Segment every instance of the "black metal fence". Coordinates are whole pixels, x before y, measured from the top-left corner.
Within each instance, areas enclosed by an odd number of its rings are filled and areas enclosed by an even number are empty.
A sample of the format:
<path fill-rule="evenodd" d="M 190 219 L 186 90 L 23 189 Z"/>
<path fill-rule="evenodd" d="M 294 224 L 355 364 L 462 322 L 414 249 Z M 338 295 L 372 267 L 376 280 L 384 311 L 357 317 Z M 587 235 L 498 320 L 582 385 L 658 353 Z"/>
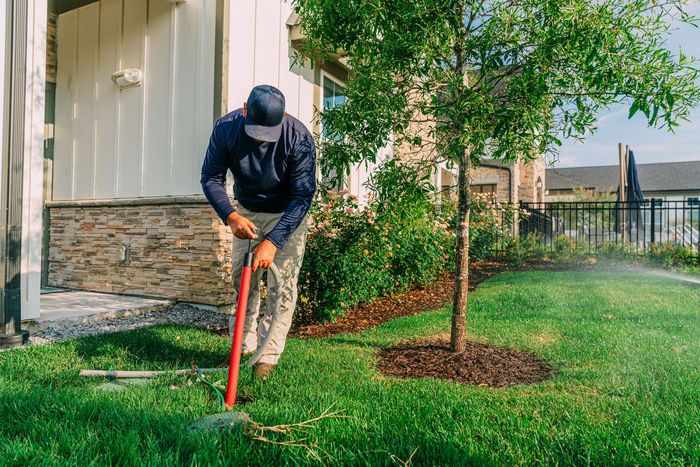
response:
<path fill-rule="evenodd" d="M 528 213 L 519 219 L 517 236 L 536 235 L 544 246 L 551 247 L 558 236 L 565 236 L 588 248 L 589 251 L 596 251 L 603 245 L 611 243 L 624 243 L 634 250 L 642 251 L 655 243 L 663 243 L 686 246 L 696 252 L 700 251 L 700 200 L 692 198 L 684 201 L 668 201 L 660 199 L 649 199 L 641 203 L 633 202 L 565 202 L 521 203 L 520 207 Z"/>

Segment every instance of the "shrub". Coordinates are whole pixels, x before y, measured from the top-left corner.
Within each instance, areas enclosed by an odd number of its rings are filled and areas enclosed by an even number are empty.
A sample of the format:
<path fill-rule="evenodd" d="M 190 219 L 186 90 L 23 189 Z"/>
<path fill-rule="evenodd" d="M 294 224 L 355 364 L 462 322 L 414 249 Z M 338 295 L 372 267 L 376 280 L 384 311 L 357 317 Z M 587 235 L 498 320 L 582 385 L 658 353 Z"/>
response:
<path fill-rule="evenodd" d="M 556 261 L 567 263 L 572 263 L 576 262 L 587 261 L 591 255 L 587 251 L 584 245 L 579 243 L 574 239 L 566 235 L 560 234 L 553 239 L 552 244 L 551 257 Z"/>
<path fill-rule="evenodd" d="M 537 234 L 529 234 L 523 237 L 515 239 L 508 243 L 505 256 L 510 262 L 517 265 L 521 265 L 528 261 L 544 258 L 546 254 L 545 250 L 541 243 L 541 237 Z"/>
<path fill-rule="evenodd" d="M 475 260 L 483 259 L 503 250 L 508 244 L 512 236 L 513 228 L 517 207 L 511 204 L 503 204 L 496 201 L 491 194 L 471 194 L 470 199 L 470 259 Z"/>
<path fill-rule="evenodd" d="M 470 260 L 479 260 L 487 258 L 495 254 L 507 251 L 512 241 L 513 226 L 519 211 L 517 207 L 511 204 L 497 202 L 491 194 L 470 194 L 470 217 L 469 250 Z M 448 220 L 451 230 L 456 231 L 458 208 L 456 197 L 452 196 L 443 196 L 439 209 L 442 217 Z M 519 215 L 526 215 L 521 210 Z"/>
<path fill-rule="evenodd" d="M 373 194 L 361 209 L 356 198 L 348 195 L 346 191 L 335 192 L 331 191 L 320 192 L 312 206 L 310 226 L 305 256 L 299 280 L 299 318 L 302 322 L 334 320 L 353 306 L 368 302 L 375 298 L 395 291 L 426 284 L 435 280 L 439 273 L 451 265 L 454 235 L 431 201 L 431 190 L 429 186 L 421 188 L 425 179 L 405 167 L 392 162 L 382 166 L 369 184 Z"/>
<path fill-rule="evenodd" d="M 639 260 L 639 255 L 633 252 L 630 245 L 623 242 L 611 242 L 606 242 L 599 246 L 596 256 L 598 258 L 610 262 L 633 262 Z"/>
<path fill-rule="evenodd" d="M 668 243 L 660 244 L 654 243 L 648 248 L 645 255 L 647 260 L 650 264 L 663 266 L 669 268 L 692 268 L 698 265 L 699 257 L 694 253 L 690 247 L 686 246 L 676 245 Z"/>
<path fill-rule="evenodd" d="M 651 244 L 645 249 L 638 249 L 632 244 L 621 242 L 607 242 L 600 245 L 596 251 L 588 251 L 587 245 L 577 242 L 573 239 L 564 235 L 559 235 L 554 239 L 550 248 L 543 246 L 540 237 L 536 235 L 529 235 L 526 237 L 513 240 L 508 247 L 506 257 L 515 264 L 521 264 L 529 260 L 548 259 L 564 264 L 571 264 L 582 263 L 593 264 L 597 262 L 646 265 L 691 271 L 696 270 L 700 265 L 700 256 L 688 246 L 675 245 L 667 243 L 661 244 Z"/>

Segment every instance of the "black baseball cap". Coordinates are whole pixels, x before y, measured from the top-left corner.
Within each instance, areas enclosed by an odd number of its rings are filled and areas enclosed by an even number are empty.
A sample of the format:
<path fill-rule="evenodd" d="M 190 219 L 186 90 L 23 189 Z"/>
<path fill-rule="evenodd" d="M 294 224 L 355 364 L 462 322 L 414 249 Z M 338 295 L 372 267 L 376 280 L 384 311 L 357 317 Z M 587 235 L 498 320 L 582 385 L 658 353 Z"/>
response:
<path fill-rule="evenodd" d="M 280 90 L 270 85 L 259 85 L 252 89 L 246 103 L 246 114 L 244 128 L 247 135 L 255 139 L 270 142 L 278 141 L 281 135 L 283 119 L 285 111 L 285 100 L 284 96 Z"/>

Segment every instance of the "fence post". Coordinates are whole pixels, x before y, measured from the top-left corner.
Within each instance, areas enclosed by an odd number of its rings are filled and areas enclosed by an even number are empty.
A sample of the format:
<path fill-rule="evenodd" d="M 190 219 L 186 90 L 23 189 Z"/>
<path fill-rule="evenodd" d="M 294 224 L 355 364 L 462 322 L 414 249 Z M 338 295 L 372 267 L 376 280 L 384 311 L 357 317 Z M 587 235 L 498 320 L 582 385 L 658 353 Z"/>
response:
<path fill-rule="evenodd" d="M 651 198 L 651 209 L 650 218 L 651 216 L 650 223 L 651 221 L 650 230 L 650 240 L 652 244 L 655 243 L 655 223 L 656 225 L 655 210 L 656 202 L 655 198 Z"/>

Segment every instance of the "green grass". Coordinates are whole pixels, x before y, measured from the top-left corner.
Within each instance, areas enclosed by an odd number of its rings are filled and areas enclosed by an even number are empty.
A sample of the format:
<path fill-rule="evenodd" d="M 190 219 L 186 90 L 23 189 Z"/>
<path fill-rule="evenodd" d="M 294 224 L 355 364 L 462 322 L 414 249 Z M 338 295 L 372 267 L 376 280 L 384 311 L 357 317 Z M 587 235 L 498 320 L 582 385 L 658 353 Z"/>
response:
<path fill-rule="evenodd" d="M 443 310 L 395 320 L 363 333 L 316 340 L 291 340 L 275 375 L 266 385 L 255 381 L 244 371 L 240 390 L 256 400 L 245 407 L 255 420 L 268 425 L 301 421 L 316 416 L 331 405 L 351 418 L 321 420 L 307 438 L 327 452 L 326 463 L 393 465 L 392 454 L 405 461 L 415 449 L 414 464 L 512 464 L 516 463 L 601 464 L 692 464 L 700 461 L 700 287 L 661 278 L 631 274 L 588 272 L 504 273 L 481 285 L 471 298 L 468 324 L 473 339 L 534 352 L 558 368 L 555 378 L 539 384 L 499 389 L 467 386 L 435 380 L 406 381 L 382 377 L 374 368 L 376 349 L 406 339 L 418 339 L 449 331 L 449 311 Z M 315 462 L 303 448 L 269 445 L 247 439 L 240 431 L 190 436 L 185 429 L 190 422 L 217 410 L 206 387 L 195 386 L 175 391 L 168 389 L 178 378 L 168 376 L 118 394 L 93 390 L 100 381 L 77 377 L 81 368 L 130 369 L 159 369 L 217 365 L 227 358 L 227 340 L 193 328 L 166 326 L 0 353 L 0 464 L 196 464 L 294 464 Z"/>

